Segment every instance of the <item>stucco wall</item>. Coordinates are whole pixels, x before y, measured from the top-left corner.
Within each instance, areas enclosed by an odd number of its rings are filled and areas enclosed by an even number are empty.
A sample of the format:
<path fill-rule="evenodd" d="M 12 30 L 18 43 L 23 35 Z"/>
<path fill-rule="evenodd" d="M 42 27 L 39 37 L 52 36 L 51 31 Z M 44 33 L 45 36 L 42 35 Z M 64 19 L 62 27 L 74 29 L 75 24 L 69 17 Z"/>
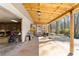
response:
<path fill-rule="evenodd" d="M 28 15 L 26 15 L 22 12 L 23 11 L 19 9 L 23 9 L 22 6 L 15 6 L 18 4 L 14 5 L 10 3 L 3 3 L 5 4 L 1 3 L 0 6 L 3 7 L 9 11 L 17 16 L 17 17 L 22 19 L 22 28 L 21 26 L 22 32 L 22 42 L 26 41 L 25 40 L 25 37 L 27 33 L 30 28 L 30 24 L 33 22 L 28 18 Z M 17 8 L 18 7 L 20 8 Z M 26 12 L 25 11 L 25 13 L 26 13 Z"/>

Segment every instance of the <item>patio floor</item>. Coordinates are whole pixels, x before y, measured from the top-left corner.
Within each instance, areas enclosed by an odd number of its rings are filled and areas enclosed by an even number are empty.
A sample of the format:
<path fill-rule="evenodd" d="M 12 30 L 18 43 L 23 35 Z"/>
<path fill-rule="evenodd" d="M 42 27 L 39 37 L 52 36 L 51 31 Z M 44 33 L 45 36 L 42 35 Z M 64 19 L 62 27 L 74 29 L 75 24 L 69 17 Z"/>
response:
<path fill-rule="evenodd" d="M 38 56 L 39 54 L 38 50 L 39 52 L 39 42 L 37 38 L 33 39 L 31 41 L 27 41 L 23 43 L 15 44 L 10 45 L 5 48 L 0 49 L 0 55 L 5 56 Z"/>

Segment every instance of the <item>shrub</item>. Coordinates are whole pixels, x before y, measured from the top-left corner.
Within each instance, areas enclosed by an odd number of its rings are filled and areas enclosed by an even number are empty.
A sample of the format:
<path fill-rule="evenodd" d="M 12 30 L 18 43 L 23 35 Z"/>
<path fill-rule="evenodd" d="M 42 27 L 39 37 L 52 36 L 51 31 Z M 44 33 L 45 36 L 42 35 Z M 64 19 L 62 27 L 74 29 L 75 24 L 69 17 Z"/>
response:
<path fill-rule="evenodd" d="M 68 28 L 64 30 L 64 34 L 68 36 L 70 36 L 70 30 Z"/>
<path fill-rule="evenodd" d="M 60 30 L 60 32 L 59 30 L 60 34 L 64 34 L 64 30 Z"/>
<path fill-rule="evenodd" d="M 69 36 L 70 36 L 70 30 L 68 28 L 66 29 L 63 30 L 63 29 L 59 31 L 61 33 L 59 34 L 63 34 Z"/>

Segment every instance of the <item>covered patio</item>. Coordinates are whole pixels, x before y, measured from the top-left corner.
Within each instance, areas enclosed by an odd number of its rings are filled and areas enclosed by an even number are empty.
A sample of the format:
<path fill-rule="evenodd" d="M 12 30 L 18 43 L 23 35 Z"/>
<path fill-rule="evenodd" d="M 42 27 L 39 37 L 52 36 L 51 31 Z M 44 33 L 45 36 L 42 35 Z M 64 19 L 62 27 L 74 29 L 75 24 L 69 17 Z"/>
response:
<path fill-rule="evenodd" d="M 79 22 L 79 3 L 23 3 L 19 4 L 15 3 L 13 4 L 9 3 L 11 4 L 0 4 L 0 6 L 4 8 L 12 13 L 17 16 L 18 16 L 18 18 L 22 19 L 22 20 L 21 24 L 22 22 L 21 30 L 22 28 L 21 32 L 22 36 L 21 40 L 22 39 L 20 43 L 19 44 L 15 43 L 11 45 L 10 43 L 10 45 L 6 45 L 6 44 L 2 46 L 1 44 L 0 46 L 0 55 L 6 55 L 4 56 L 8 55 L 15 56 L 15 55 L 20 56 L 18 55 L 24 56 L 28 55 L 29 56 L 39 56 L 37 55 L 42 56 L 71 56 L 78 55 L 79 53 L 79 24 L 78 26 Z M 6 38 L 4 41 L 2 39 L 0 42 L 5 42 Z"/>
<path fill-rule="evenodd" d="M 52 32 L 51 28 L 47 28 L 49 25 L 50 24 L 55 22 L 61 20 L 61 18 L 63 18 L 65 16 L 69 15 L 70 17 L 70 24 L 69 22 L 70 26 L 69 24 L 70 28 L 70 36 L 69 41 L 68 45 L 69 43 L 69 48 L 65 50 L 68 50 L 63 53 L 66 53 L 66 55 L 71 56 L 75 53 L 74 50 L 75 49 L 74 46 L 74 13 L 78 11 L 79 9 L 79 4 L 77 3 L 38 3 L 32 4 L 34 3 L 29 3 L 27 4 L 23 4 L 26 9 L 29 13 L 33 20 L 32 20 L 34 23 L 35 24 L 38 26 L 40 26 L 40 27 L 44 25 L 47 26 L 45 28 L 47 29 L 43 31 L 46 31 L 44 32 L 52 33 Z M 42 42 L 42 39 L 40 39 L 39 42 L 39 52 L 40 50 L 39 54 L 42 53 L 41 49 L 40 49 L 43 44 L 41 44 L 41 42 L 44 43 L 46 42 L 44 40 L 46 40 L 45 38 Z M 49 52 L 54 53 L 54 52 L 55 51 L 51 52 L 53 50 L 48 50 L 48 52 L 51 51 Z M 58 41 L 57 43 L 56 43 L 58 47 L 59 45 Z M 52 48 L 54 42 L 50 45 L 52 45 L 51 48 Z M 63 39 L 63 40 L 68 38 L 66 37 L 64 38 Z M 47 41 L 51 41 L 50 42 L 52 41 L 47 39 Z M 44 51 L 46 50 L 42 51 L 46 53 L 46 51 Z M 45 44 L 46 46 L 49 44 Z M 44 48 L 45 49 L 47 48 L 48 47 Z M 62 38 L 61 35 L 60 37 Z M 65 44 L 64 42 L 63 45 Z M 52 37 L 54 37 L 53 35 Z M 53 40 L 55 40 L 54 38 Z M 60 51 L 59 53 L 61 53 Z M 57 33 L 58 35 L 58 32 Z M 62 49 L 61 50 L 62 52 Z"/>

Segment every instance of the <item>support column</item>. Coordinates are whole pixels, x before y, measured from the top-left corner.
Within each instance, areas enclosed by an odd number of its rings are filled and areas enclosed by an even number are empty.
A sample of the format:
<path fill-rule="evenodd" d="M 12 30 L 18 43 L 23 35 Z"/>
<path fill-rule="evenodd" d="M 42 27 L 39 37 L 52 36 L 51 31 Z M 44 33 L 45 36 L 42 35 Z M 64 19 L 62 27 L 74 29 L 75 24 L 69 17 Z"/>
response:
<path fill-rule="evenodd" d="M 70 13 L 70 53 L 68 54 L 73 55 L 74 51 L 74 20 L 72 10 Z"/>

